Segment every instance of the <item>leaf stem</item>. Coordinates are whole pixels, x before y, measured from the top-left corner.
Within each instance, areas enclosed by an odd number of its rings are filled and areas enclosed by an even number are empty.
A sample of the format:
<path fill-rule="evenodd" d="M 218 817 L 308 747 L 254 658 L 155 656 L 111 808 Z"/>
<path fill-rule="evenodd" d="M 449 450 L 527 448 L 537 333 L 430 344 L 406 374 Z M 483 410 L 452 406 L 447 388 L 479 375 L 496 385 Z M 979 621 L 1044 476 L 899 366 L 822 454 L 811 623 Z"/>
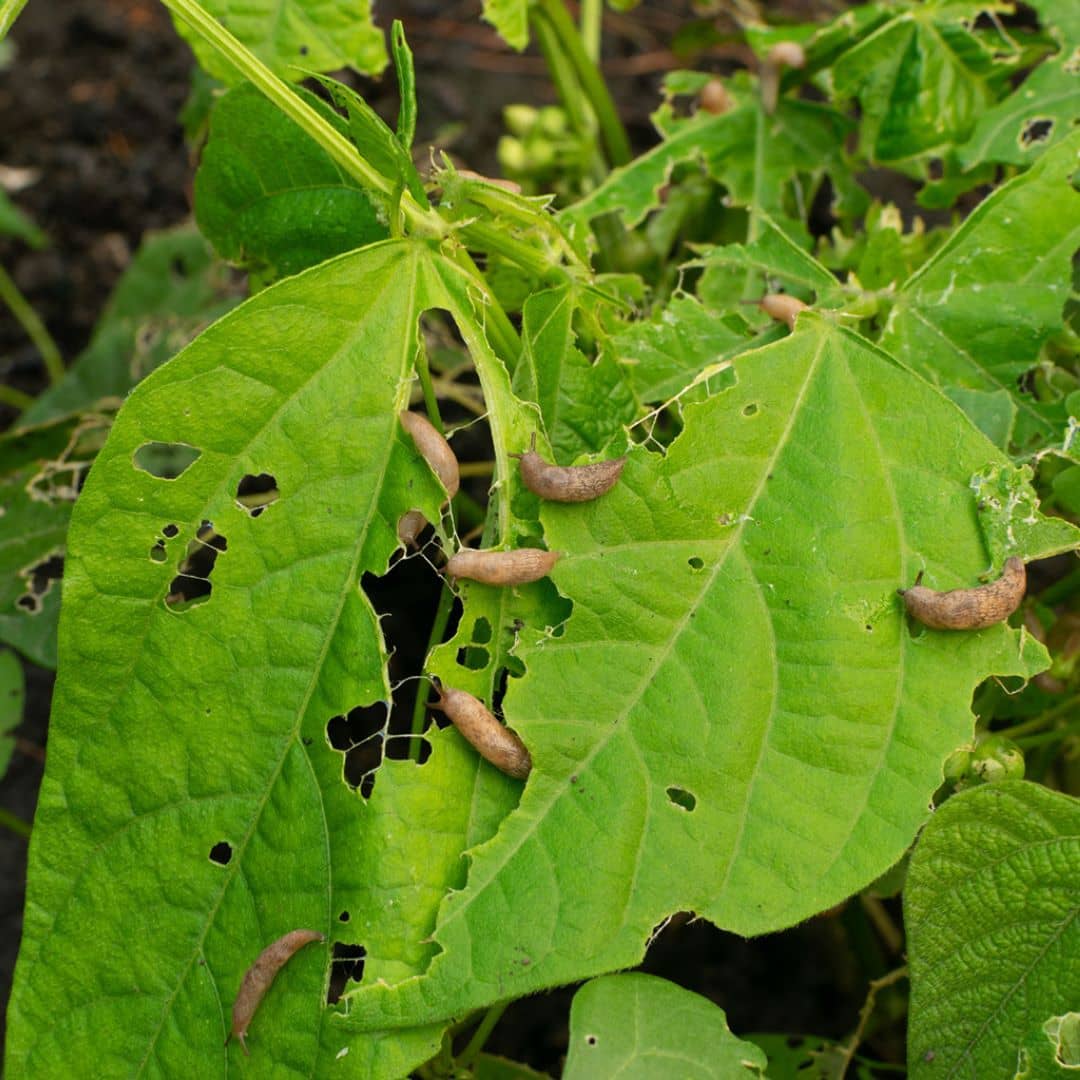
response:
<path fill-rule="evenodd" d="M 992 733 L 1014 739 L 1039 731 L 1048 726 L 1061 716 L 1067 716 L 1080 706 L 1080 693 L 1070 697 L 1044 712 L 1032 718 L 1010 727 L 996 730 Z"/>
<path fill-rule="evenodd" d="M 593 63 L 598 64 L 600 59 L 600 49 L 602 28 L 603 0 L 581 0 L 580 7 L 580 31 L 583 47 L 587 55 Z"/>
<path fill-rule="evenodd" d="M 6 828 L 10 831 L 24 838 L 29 839 L 32 829 L 30 823 L 7 810 L 0 807 L 0 826 Z"/>
<path fill-rule="evenodd" d="M 6 270 L 0 265 L 0 298 L 11 311 L 40 353 L 51 384 L 55 385 L 63 378 L 65 371 L 61 353 L 56 343 L 30 303 L 24 297 Z"/>
<path fill-rule="evenodd" d="M 870 981 L 866 998 L 860 1011 L 857 1025 L 848 1043 L 843 1047 L 837 1047 L 840 1052 L 839 1068 L 836 1074 L 840 1080 L 845 1076 L 850 1065 L 861 1042 L 867 1025 L 874 1011 L 878 992 L 908 977 L 908 966 L 904 965 L 878 978 Z"/>
<path fill-rule="evenodd" d="M 455 595 L 447 583 L 443 579 L 439 600 L 425 652 L 425 661 L 436 646 L 440 644 L 446 629 L 453 606 Z M 415 702 L 410 729 L 413 736 L 418 736 L 424 731 L 424 720 L 427 709 L 427 695 L 423 691 L 423 684 L 419 685 Z M 419 760 L 420 747 L 419 740 L 414 738 L 411 743 L 409 755 L 412 760 Z"/>
<path fill-rule="evenodd" d="M 548 20 L 562 50 L 572 66 L 595 113 L 609 162 L 614 166 L 625 165 L 632 159 L 629 139 L 616 110 L 612 97 L 595 62 L 587 54 L 580 35 L 562 0 L 537 0 L 536 17 Z"/>
<path fill-rule="evenodd" d="M 13 387 L 0 384 L 0 403 L 7 405 L 20 411 L 27 409 L 34 402 L 34 398 L 30 395 Z"/>
<path fill-rule="evenodd" d="M 494 1005 L 487 1010 L 480 1022 L 466 1047 L 456 1059 L 456 1063 L 459 1068 L 468 1068 L 479 1054 L 491 1033 L 510 1003 L 508 1000 Z"/>

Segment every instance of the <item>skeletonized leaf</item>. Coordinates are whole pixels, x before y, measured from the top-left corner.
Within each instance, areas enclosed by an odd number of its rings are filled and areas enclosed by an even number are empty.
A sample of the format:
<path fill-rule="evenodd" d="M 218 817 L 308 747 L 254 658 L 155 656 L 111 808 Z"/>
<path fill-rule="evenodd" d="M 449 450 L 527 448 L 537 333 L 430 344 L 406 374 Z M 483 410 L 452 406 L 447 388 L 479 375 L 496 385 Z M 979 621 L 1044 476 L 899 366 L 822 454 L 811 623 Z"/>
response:
<path fill-rule="evenodd" d="M 914 1079 L 956 1075 L 1040 1078 L 1065 1075 L 1053 1058 L 1068 1056 L 1069 1010 L 1076 1008 L 1080 969 L 1080 800 L 1022 780 L 978 787 L 949 799 L 928 823 L 915 850 L 907 880 L 904 902 L 911 975 L 911 995 L 908 1033 L 910 1074 Z"/>
<path fill-rule="evenodd" d="M 619 974 L 592 980 L 576 992 L 571 1009 L 569 1047 L 563 1080 L 589 1080 L 596 1077 L 624 1077 L 628 1080 L 667 1080 L 676 1075 L 685 1080 L 709 1080 L 718 1076 L 732 1079 L 762 1077 L 768 1059 L 760 1048 L 731 1034 L 723 1010 L 707 999 L 658 977 L 641 974 Z"/>

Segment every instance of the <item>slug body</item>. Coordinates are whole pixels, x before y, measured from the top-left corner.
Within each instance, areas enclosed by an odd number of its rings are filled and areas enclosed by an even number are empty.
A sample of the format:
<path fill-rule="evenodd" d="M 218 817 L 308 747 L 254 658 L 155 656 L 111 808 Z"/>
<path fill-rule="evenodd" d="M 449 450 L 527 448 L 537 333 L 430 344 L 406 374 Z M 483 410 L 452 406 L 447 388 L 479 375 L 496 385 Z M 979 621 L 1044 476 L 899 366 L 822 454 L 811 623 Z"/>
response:
<path fill-rule="evenodd" d="M 612 488 L 622 473 L 626 460 L 626 456 L 597 463 L 579 466 L 559 466 L 546 462 L 536 451 L 536 435 L 534 432 L 529 451 L 509 455 L 520 459 L 520 469 L 523 482 L 530 491 L 548 501 L 571 503 L 590 501 L 602 495 Z"/>
<path fill-rule="evenodd" d="M 315 941 L 325 941 L 323 935 L 312 930 L 298 929 L 284 935 L 263 950 L 245 974 L 233 1007 L 231 1031 L 225 1042 L 235 1035 L 239 1040 L 247 1056 L 246 1036 L 249 1025 L 263 997 L 273 982 L 278 972 L 295 953 L 305 945 Z"/>
<path fill-rule="evenodd" d="M 463 548 L 449 559 L 445 568 L 448 575 L 455 578 L 465 578 L 496 586 L 517 585 L 536 581 L 546 576 L 562 556 L 562 552 L 528 548 L 505 551 L 479 550 Z"/>
<path fill-rule="evenodd" d="M 445 438 L 431 423 L 427 418 L 418 413 L 403 411 L 399 415 L 402 426 L 411 437 L 421 455 L 439 478 L 451 498 L 459 491 L 460 481 L 459 465 L 456 456 Z"/>
<path fill-rule="evenodd" d="M 790 329 L 794 331 L 796 318 L 799 313 L 807 309 L 808 305 L 796 297 L 781 293 L 764 295 L 759 302 L 760 309 L 775 320 L 785 322 Z"/>
<path fill-rule="evenodd" d="M 908 612 L 918 621 L 931 628 L 949 630 L 977 630 L 1002 622 L 1018 608 L 1027 586 L 1024 562 L 1014 555 L 1006 561 L 1001 578 L 978 587 L 940 592 L 917 584 L 911 588 L 899 591 Z"/>
<path fill-rule="evenodd" d="M 526 779 L 532 768 L 531 756 L 521 739 L 498 720 L 477 698 L 465 691 L 440 686 L 439 699 L 432 707 L 443 711 L 462 735 L 486 760 L 506 774 L 518 779 Z"/>
<path fill-rule="evenodd" d="M 706 83 L 699 94 L 699 106 L 705 111 L 715 115 L 726 113 L 732 108 L 734 101 L 721 79 L 713 78 Z"/>

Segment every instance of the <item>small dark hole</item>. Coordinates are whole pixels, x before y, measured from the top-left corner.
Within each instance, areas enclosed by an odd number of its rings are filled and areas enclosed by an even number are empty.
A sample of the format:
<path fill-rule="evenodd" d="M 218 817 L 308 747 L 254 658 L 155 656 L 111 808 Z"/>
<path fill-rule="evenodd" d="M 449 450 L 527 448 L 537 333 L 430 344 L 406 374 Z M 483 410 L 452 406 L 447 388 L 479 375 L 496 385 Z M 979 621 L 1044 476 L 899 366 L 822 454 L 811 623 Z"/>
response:
<path fill-rule="evenodd" d="M 742 414 L 746 417 L 753 417 L 758 411 L 758 405 L 755 403 L 750 403 L 743 407 Z"/>
<path fill-rule="evenodd" d="M 209 857 L 211 861 L 222 866 L 228 865 L 231 860 L 233 854 L 231 845 L 225 841 L 221 841 L 214 845 L 210 850 Z"/>
<path fill-rule="evenodd" d="M 1044 142 L 1049 138 L 1054 127 L 1054 119 L 1027 120 L 1020 137 L 1021 146 L 1026 149 L 1037 143 Z"/>
<path fill-rule="evenodd" d="M 136 449 L 133 454 L 133 463 L 136 468 L 160 479 L 174 480 L 180 477 L 201 455 L 201 450 L 184 443 L 147 442 Z"/>
<path fill-rule="evenodd" d="M 457 663 L 461 666 L 470 670 L 482 670 L 489 664 L 490 654 L 486 648 L 471 646 L 467 646 L 459 649 L 457 656 Z"/>
<path fill-rule="evenodd" d="M 1034 393 L 1036 376 L 1036 370 L 1033 368 L 1021 374 L 1017 379 L 1017 387 L 1021 393 L 1031 394 Z"/>
<path fill-rule="evenodd" d="M 695 571 L 701 571 L 704 567 L 704 561 L 699 557 L 695 557 L 688 558 L 688 565 Z"/>
<path fill-rule="evenodd" d="M 369 798 L 374 786 L 376 771 L 383 758 L 385 736 L 388 717 L 388 705 L 383 702 L 377 702 L 373 705 L 354 708 L 347 714 L 333 717 L 328 721 L 326 729 L 327 739 L 333 749 L 344 754 L 344 778 L 351 788 L 357 789 L 364 798 Z"/>
<path fill-rule="evenodd" d="M 343 994 L 349 980 L 359 983 L 362 979 L 367 948 L 363 946 L 337 942 L 333 944 L 329 985 L 327 993 L 327 1004 L 337 1004 Z"/>
<path fill-rule="evenodd" d="M 927 170 L 928 178 L 934 181 L 941 180 L 944 175 L 944 164 L 942 159 L 938 158 L 933 158 L 927 164 Z"/>
<path fill-rule="evenodd" d="M 280 495 L 275 476 L 265 473 L 256 475 L 246 474 L 239 482 L 236 498 L 239 505 L 252 517 L 260 516 L 268 506 L 276 502 Z"/>
<path fill-rule="evenodd" d="M 429 741 L 421 736 L 403 735 L 392 735 L 386 739 L 384 752 L 386 758 L 394 760 L 403 760 L 414 759 L 420 765 L 424 765 L 431 756 L 431 745 Z"/>
<path fill-rule="evenodd" d="M 162 563 L 166 561 L 167 555 L 163 540 L 158 540 L 150 550 L 150 559 L 156 563 Z"/>
<path fill-rule="evenodd" d="M 188 545 L 186 555 L 179 565 L 177 574 L 171 583 L 165 601 L 167 606 L 173 609 L 186 609 L 209 599 L 212 589 L 210 578 L 219 553 L 226 551 L 228 546 L 226 537 L 216 532 L 211 521 L 203 521 L 195 537 Z"/>
<path fill-rule="evenodd" d="M 667 788 L 667 796 L 672 803 L 687 811 L 693 811 L 696 807 L 696 797 L 688 791 L 679 787 L 672 786 Z"/>
<path fill-rule="evenodd" d="M 42 608 L 42 598 L 50 591 L 54 582 L 62 578 L 64 566 L 63 555 L 52 554 L 20 572 L 26 583 L 26 592 L 15 601 L 17 606 L 30 613 L 36 613 Z"/>
<path fill-rule="evenodd" d="M 38 596 L 28 593 L 19 597 L 16 602 L 16 606 L 30 613 L 36 614 L 40 609 L 41 602 Z"/>
<path fill-rule="evenodd" d="M 345 910 L 340 913 L 339 917 L 339 921 L 343 923 L 349 923 L 351 916 L 349 911 Z"/>
<path fill-rule="evenodd" d="M 162 530 L 162 535 L 167 539 L 175 538 L 179 533 L 179 527 L 175 524 L 171 523 L 164 526 Z"/>
<path fill-rule="evenodd" d="M 307 56 L 309 52 L 309 47 L 306 45 L 301 45 L 299 48 L 299 54 L 302 56 Z"/>
<path fill-rule="evenodd" d="M 492 635 L 492 630 L 491 625 L 488 619 L 484 617 L 479 617 L 474 624 L 472 634 L 472 642 L 478 644 L 485 644 L 491 641 Z"/>
<path fill-rule="evenodd" d="M 598 1041 L 597 1037 L 594 1035 L 588 1035 L 585 1040 L 588 1046 L 595 1046 Z"/>

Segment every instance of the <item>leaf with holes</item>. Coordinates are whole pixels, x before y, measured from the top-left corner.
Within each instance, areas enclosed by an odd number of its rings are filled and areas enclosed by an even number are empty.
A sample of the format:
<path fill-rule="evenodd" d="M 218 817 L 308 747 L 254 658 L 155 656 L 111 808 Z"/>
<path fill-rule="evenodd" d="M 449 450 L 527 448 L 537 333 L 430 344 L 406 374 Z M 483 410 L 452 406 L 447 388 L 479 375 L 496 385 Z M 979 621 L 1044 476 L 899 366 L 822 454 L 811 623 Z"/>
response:
<path fill-rule="evenodd" d="M 1005 99 L 981 114 L 970 139 L 958 151 L 960 161 L 967 170 L 986 162 L 999 162 L 1017 165 L 1027 164 L 1068 135 L 1080 114 L 1080 7 L 1055 0 L 1028 0 L 1028 5 L 1038 13 L 1040 20 L 1058 44 L 1057 52 L 1046 59 Z"/>
<path fill-rule="evenodd" d="M 930 819 L 911 860 L 904 901 L 911 975 L 908 1040 L 910 1073 L 913 1078 L 947 1075 L 1044 1077 L 1061 1075 L 1053 1057 L 1072 1053 L 1060 1038 L 1069 1010 L 1077 1008 L 1080 971 L 1080 801 L 1022 780 L 976 787 L 951 799 Z"/>
<path fill-rule="evenodd" d="M 1080 194 L 1070 182 L 1080 164 L 1080 130 L 1038 160 L 1030 170 L 997 189 L 965 221 L 942 248 L 902 285 L 881 337 L 881 345 L 928 379 L 953 391 L 961 389 L 993 396 L 1006 389 L 1015 402 L 1017 413 L 1013 436 L 1018 453 L 1026 455 L 1062 438 L 1068 415 L 1064 398 L 1048 388 L 1035 395 L 1019 383 L 1036 366 L 1043 343 L 1063 327 L 1063 308 L 1070 293 L 1070 265 L 1080 243 Z M 982 408 L 972 407 L 972 418 L 981 418 Z"/>
<path fill-rule="evenodd" d="M 435 948 L 429 941 L 439 900 L 465 880 L 464 850 L 487 840 L 519 797 L 521 785 L 489 768 L 451 731 L 429 733 L 429 761 L 383 760 L 368 796 L 344 783 L 344 756 L 330 741 L 332 719 L 391 701 L 385 646 L 360 577 L 383 574 L 398 545 L 396 521 L 411 506 L 434 518 L 445 493 L 396 420 L 411 395 L 420 313 L 435 306 L 454 318 L 480 374 L 499 446 L 521 445 L 531 427 L 475 320 L 470 277 L 419 242 L 389 242 L 334 260 L 267 289 L 219 322 L 135 389 L 119 416 L 72 514 L 49 758 L 37 811 L 24 936 L 9 1016 L 7 1067 L 12 1076 L 68 1074 L 89 1059 L 104 1073 L 146 1069 L 183 1075 L 263 1074 L 270 1060 L 289 1075 L 322 1076 L 343 1056 L 357 1075 L 399 1077 L 436 1051 L 442 1025 L 366 1034 L 348 993 L 335 1008 L 326 1008 L 328 967 L 346 975 L 363 958 L 363 978 L 398 981 L 426 969 Z M 298 926 L 324 932 L 329 944 L 305 948 L 280 973 L 251 1024 L 249 1064 L 235 1043 L 224 1049 L 229 1011 L 245 970 L 265 945 Z M 500 518 L 502 542 L 512 541 L 517 524 L 506 506 Z M 504 486 L 508 503 L 524 492 L 514 472 Z M 78 954 L 81 976 L 72 981 L 67 960 Z"/>
<path fill-rule="evenodd" d="M 563 1080 L 587 1080 L 591 1078 L 623 1076 L 637 1080 L 666 1080 L 676 1075 L 687 1080 L 707 1080 L 720 1076 L 733 1080 L 763 1077 L 767 1059 L 760 1048 L 731 1034 L 723 1011 L 709 1000 L 658 977 L 641 974 L 620 974 L 592 980 L 575 993 L 570 1015 L 570 1043 Z"/>
<path fill-rule="evenodd" d="M 370 76 L 379 74 L 386 65 L 387 57 L 383 35 L 372 23 L 371 0 L 249 0 L 241 6 L 229 0 L 201 0 L 201 6 L 228 29 L 236 38 L 281 78 L 295 80 L 303 79 L 305 71 L 332 71 L 347 66 Z M 228 61 L 178 17 L 173 16 L 177 30 L 190 44 L 201 67 L 215 77 L 227 83 L 237 83 L 239 77 Z"/>
<path fill-rule="evenodd" d="M 259 286 L 298 272 L 328 258 L 386 237 L 388 231 L 379 221 L 371 198 L 315 142 L 250 84 L 234 88 L 217 101 L 211 114 L 209 138 L 195 179 L 195 209 L 200 228 L 224 258 L 252 270 Z M 304 99 L 341 133 L 348 131 L 346 122 L 312 94 L 301 92 Z"/>
<path fill-rule="evenodd" d="M 549 547 L 567 552 L 552 572 L 556 586 L 575 606 L 560 635 L 537 640 L 520 651 L 526 674 L 510 681 L 503 712 L 533 753 L 534 768 L 519 805 L 491 841 L 472 851 L 467 886 L 444 899 L 434 939 L 439 951 L 425 974 L 396 986 L 360 988 L 352 1013 L 373 1029 L 458 1015 L 469 1008 L 638 963 L 652 929 L 675 910 L 691 910 L 740 935 L 764 933 L 795 924 L 867 885 L 898 860 L 924 822 L 947 755 L 972 735 L 971 692 L 990 673 L 1029 675 L 1047 665 L 1045 650 L 1027 634 L 999 624 L 976 633 L 945 633 L 909 626 L 896 592 L 923 571 L 936 589 L 974 584 L 989 564 L 970 479 L 1006 459 L 938 392 L 859 337 L 809 312 L 793 336 L 735 359 L 736 384 L 686 411 L 684 431 L 663 457 L 635 449 L 618 484 L 594 504 L 544 506 L 541 515 Z M 1063 542 L 1055 523 L 1038 518 L 1019 553 L 1031 559 L 1080 544 L 1080 529 Z"/>

